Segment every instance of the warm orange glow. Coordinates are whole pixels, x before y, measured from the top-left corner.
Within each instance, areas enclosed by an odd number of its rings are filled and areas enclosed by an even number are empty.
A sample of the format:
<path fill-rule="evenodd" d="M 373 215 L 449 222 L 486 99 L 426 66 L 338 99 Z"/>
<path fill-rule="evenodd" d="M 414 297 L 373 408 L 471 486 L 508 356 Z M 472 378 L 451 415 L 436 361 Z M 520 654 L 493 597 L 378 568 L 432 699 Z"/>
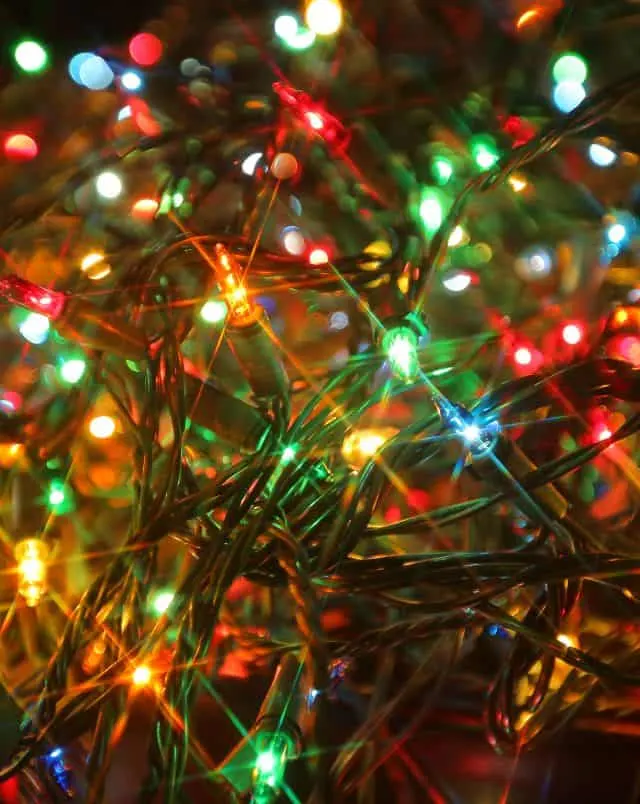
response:
<path fill-rule="evenodd" d="M 213 265 L 218 281 L 229 309 L 229 322 L 241 325 L 254 322 L 257 317 L 257 310 L 249 300 L 247 291 L 242 282 L 242 269 L 233 256 L 221 243 L 216 244 Z"/>
<path fill-rule="evenodd" d="M 132 675 L 132 682 L 135 687 L 144 687 L 149 685 L 152 678 L 152 674 L 150 668 L 145 665 L 139 665 L 134 671 Z"/>
<path fill-rule="evenodd" d="M 516 23 L 516 28 L 520 30 L 530 24 L 537 20 L 541 15 L 540 9 L 536 8 L 528 10 L 521 14 Z"/>
<path fill-rule="evenodd" d="M 155 199 L 149 198 L 141 198 L 134 203 L 132 207 L 132 213 L 135 218 L 142 220 L 152 220 L 158 210 L 159 204 Z"/>
<path fill-rule="evenodd" d="M 46 591 L 47 560 L 49 553 L 48 545 L 38 537 L 21 540 L 16 546 L 14 552 L 17 563 L 17 569 L 19 576 L 19 592 L 29 607 L 36 606 Z"/>

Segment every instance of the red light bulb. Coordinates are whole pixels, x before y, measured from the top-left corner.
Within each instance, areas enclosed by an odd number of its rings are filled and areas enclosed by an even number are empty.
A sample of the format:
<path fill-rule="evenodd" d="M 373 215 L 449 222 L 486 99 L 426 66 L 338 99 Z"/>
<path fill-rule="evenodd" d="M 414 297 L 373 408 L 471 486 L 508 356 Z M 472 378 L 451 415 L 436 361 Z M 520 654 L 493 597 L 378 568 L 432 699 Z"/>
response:
<path fill-rule="evenodd" d="M 329 255 L 325 249 L 320 247 L 315 247 L 317 248 L 313 248 L 309 255 L 308 260 L 310 264 L 315 266 L 327 264 L 330 260 Z"/>
<path fill-rule="evenodd" d="M 27 161 L 35 158 L 38 154 L 38 146 L 35 140 L 26 134 L 14 134 L 9 136 L 5 139 L 3 144 L 4 152 L 7 158 L 13 161 Z"/>
<path fill-rule="evenodd" d="M 584 333 L 582 328 L 580 325 L 573 323 L 567 323 L 562 330 L 562 338 L 567 345 L 577 345 L 583 338 Z"/>
<path fill-rule="evenodd" d="M 57 319 L 62 314 L 68 297 L 63 293 L 54 291 L 13 275 L 0 279 L 0 294 L 10 302 L 17 305 L 42 314 L 51 319 Z"/>
<path fill-rule="evenodd" d="M 612 433 L 606 424 L 603 423 L 596 426 L 593 431 L 593 437 L 595 442 L 603 441 L 611 437 Z"/>
<path fill-rule="evenodd" d="M 522 346 L 515 350 L 514 355 L 514 359 L 517 364 L 521 366 L 530 366 L 533 361 L 533 355 L 531 351 L 528 347 Z"/>
<path fill-rule="evenodd" d="M 129 53 L 131 57 L 138 65 L 146 67 L 152 66 L 162 59 L 163 51 L 163 45 L 160 39 L 155 35 L 148 33 L 140 33 L 132 38 L 129 43 Z"/>

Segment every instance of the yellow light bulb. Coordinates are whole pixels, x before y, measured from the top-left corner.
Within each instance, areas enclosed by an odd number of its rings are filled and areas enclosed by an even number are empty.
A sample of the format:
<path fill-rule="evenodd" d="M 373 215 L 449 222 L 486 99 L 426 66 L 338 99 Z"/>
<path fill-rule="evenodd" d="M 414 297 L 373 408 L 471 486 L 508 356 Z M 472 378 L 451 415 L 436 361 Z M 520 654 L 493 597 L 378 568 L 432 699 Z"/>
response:
<path fill-rule="evenodd" d="M 14 553 L 19 577 L 18 593 L 24 598 L 27 605 L 31 607 L 36 606 L 46 592 L 47 560 L 49 553 L 48 545 L 42 540 L 37 538 L 31 538 L 20 541 L 15 547 Z"/>
<path fill-rule="evenodd" d="M 247 291 L 242 282 L 242 269 L 236 260 L 222 244 L 218 243 L 215 248 L 215 256 L 213 265 L 219 285 L 225 297 L 229 311 L 229 322 L 238 325 L 247 325 L 257 320 L 258 312 L 256 308 L 249 300 Z"/>
<path fill-rule="evenodd" d="M 139 687 L 148 686 L 151 681 L 152 675 L 150 668 L 145 665 L 139 665 L 134 671 L 132 675 L 132 682 L 134 686 Z"/>
<path fill-rule="evenodd" d="M 313 0 L 307 5 L 305 13 L 305 21 L 309 29 L 318 36 L 330 36 L 335 34 L 340 30 L 343 20 L 343 12 L 341 4 L 336 0 Z"/>
<path fill-rule="evenodd" d="M 508 178 L 508 182 L 512 189 L 515 193 L 519 193 L 523 191 L 527 188 L 528 184 L 526 180 L 521 177 L 516 175 L 513 175 Z"/>
<path fill-rule="evenodd" d="M 92 419 L 89 424 L 89 431 L 94 438 L 102 440 L 111 438 L 115 432 L 116 428 L 116 422 L 111 416 L 97 416 Z"/>
<path fill-rule="evenodd" d="M 343 441 L 342 452 L 344 459 L 352 468 L 360 469 L 379 451 L 388 440 L 397 434 L 397 429 L 392 427 L 381 427 L 356 430 L 348 434 Z"/>
<path fill-rule="evenodd" d="M 105 260 L 105 254 L 95 251 L 85 255 L 80 264 L 81 270 L 91 279 L 95 281 L 103 278 L 111 272 L 111 266 Z"/>

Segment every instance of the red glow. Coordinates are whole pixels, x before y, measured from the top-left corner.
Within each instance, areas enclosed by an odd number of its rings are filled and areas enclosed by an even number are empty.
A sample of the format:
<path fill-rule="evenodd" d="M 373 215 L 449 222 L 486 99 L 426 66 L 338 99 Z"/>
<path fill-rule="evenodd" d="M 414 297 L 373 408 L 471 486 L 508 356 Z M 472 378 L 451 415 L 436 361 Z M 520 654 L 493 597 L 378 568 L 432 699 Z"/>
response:
<path fill-rule="evenodd" d="M 312 111 L 305 112 L 305 117 L 310 126 L 316 131 L 320 131 L 324 126 L 324 121 L 321 115 L 316 112 Z"/>
<path fill-rule="evenodd" d="M 129 43 L 129 52 L 131 57 L 138 65 L 147 67 L 155 64 L 162 58 L 163 52 L 163 45 L 160 39 L 154 35 L 149 33 L 140 33 L 132 38 Z"/>
<path fill-rule="evenodd" d="M 324 248 L 317 247 L 312 250 L 309 255 L 308 260 L 311 265 L 323 265 L 328 263 L 330 259 L 329 255 Z"/>
<path fill-rule="evenodd" d="M 5 297 L 10 302 L 26 308 L 34 312 L 42 313 L 50 318 L 56 319 L 60 316 L 66 303 L 67 298 L 65 294 L 54 291 L 13 275 L 0 279 L 0 295 Z"/>
<path fill-rule="evenodd" d="M 565 343 L 569 345 L 577 345 L 583 339 L 584 333 L 582 327 L 575 323 L 567 323 L 562 330 L 562 337 Z"/>
<path fill-rule="evenodd" d="M 631 335 L 621 338 L 617 344 L 617 350 L 622 358 L 630 362 L 635 366 L 640 366 L 640 338 Z"/>
<path fill-rule="evenodd" d="M 531 351 L 528 347 L 523 346 L 516 349 L 514 353 L 514 359 L 517 364 L 521 366 L 530 366 L 533 361 L 533 355 Z"/>
<path fill-rule="evenodd" d="M 4 142 L 4 151 L 7 158 L 16 161 L 27 161 L 35 158 L 38 154 L 38 146 L 35 140 L 31 137 L 25 134 L 14 134 L 6 138 Z"/>
<path fill-rule="evenodd" d="M 147 198 L 142 198 L 135 202 L 132 207 L 132 214 L 136 219 L 147 221 L 153 219 L 158 209 L 158 203 L 155 199 Z"/>
<path fill-rule="evenodd" d="M 292 114 L 309 129 L 323 138 L 326 143 L 340 149 L 344 148 L 348 145 L 350 138 L 350 133 L 337 118 L 328 113 L 323 107 L 318 104 L 306 93 L 282 82 L 275 82 L 272 87 L 282 103 Z"/>
<path fill-rule="evenodd" d="M 9 390 L 4 392 L 0 398 L 0 406 L 5 410 L 9 410 L 13 412 L 17 411 L 22 407 L 23 401 L 21 394 Z"/>
<path fill-rule="evenodd" d="M 593 431 L 593 436 L 595 441 L 602 441 L 607 439 L 611 437 L 612 433 L 610 429 L 604 424 L 600 424 L 595 427 Z"/>

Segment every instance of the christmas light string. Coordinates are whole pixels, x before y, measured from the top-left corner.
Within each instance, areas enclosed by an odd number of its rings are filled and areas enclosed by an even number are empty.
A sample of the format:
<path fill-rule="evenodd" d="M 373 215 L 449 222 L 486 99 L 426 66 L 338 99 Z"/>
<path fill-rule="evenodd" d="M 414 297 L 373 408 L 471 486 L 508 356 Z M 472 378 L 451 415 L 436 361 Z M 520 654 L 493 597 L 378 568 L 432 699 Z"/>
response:
<path fill-rule="evenodd" d="M 510 426 L 538 426 L 525 415 L 556 404 L 559 385 L 586 398 L 637 400 L 636 372 L 617 362 L 590 359 L 547 376 L 533 375 L 497 388 L 474 403 L 452 401 L 421 366 L 430 334 L 420 315 L 431 280 L 471 193 L 491 189 L 536 157 L 602 118 L 638 85 L 633 75 L 585 102 L 563 124 L 516 150 L 510 158 L 466 185 L 409 281 L 408 302 L 396 292 L 397 317 L 382 321 L 366 301 L 369 286 L 382 276 L 397 279 L 405 267 L 397 262 L 406 244 L 397 232 L 397 245 L 372 273 L 361 269 L 372 257 L 366 252 L 315 266 L 258 249 L 246 271 L 254 243 L 236 236 L 168 232 L 165 242 L 123 274 L 108 308 L 123 300 L 138 312 L 133 321 L 114 311 L 10 275 L 1 279 L 4 297 L 50 319 L 54 329 L 99 355 L 87 385 L 104 384 L 135 441 L 131 522 L 120 556 L 93 582 L 72 613 L 44 679 L 43 694 L 3 779 L 43 750 L 54 731 L 81 713 L 99 709 L 89 767 L 90 801 L 100 801 L 117 727 L 127 702 L 122 680 L 151 660 L 165 637 L 169 617 L 145 633 L 145 600 L 162 540 L 175 539 L 198 558 L 169 605 L 178 629 L 172 656 L 158 684 L 160 710 L 143 801 L 149 801 L 164 781 L 165 801 L 177 801 L 189 758 L 188 718 L 195 701 L 200 667 L 210 651 L 214 628 L 232 583 L 241 575 L 264 587 L 289 589 L 300 641 L 283 646 L 282 675 L 298 651 L 306 667 L 305 680 L 320 695 L 313 742 L 319 750 L 327 740 L 324 707 L 330 661 L 433 639 L 433 656 L 443 649 L 454 669 L 465 635 L 491 621 L 516 634 L 510 661 L 493 686 L 488 706 L 491 739 L 515 743 L 523 710 L 554 726 L 559 716 L 553 701 L 564 689 L 550 691 L 556 659 L 574 669 L 561 684 L 584 686 L 584 674 L 611 683 L 638 685 L 640 673 L 627 669 L 625 654 L 607 661 L 556 638 L 575 606 L 584 580 L 606 580 L 611 594 L 624 594 L 624 578 L 638 571 L 637 558 L 607 552 L 565 505 L 563 494 L 552 485 L 637 431 L 640 420 L 633 414 L 607 438 L 536 466 L 509 441 Z M 285 365 L 294 362 L 279 347 L 251 296 L 278 284 L 333 293 L 351 287 L 378 342 L 374 350 L 353 357 L 328 380 L 302 377 L 312 397 L 292 414 Z M 254 395 L 250 405 L 185 368 L 181 346 L 190 329 L 189 315 L 178 327 L 172 315 L 181 308 L 161 281 L 163 264 L 174 254 L 201 263 L 201 249 L 208 253 L 229 312 L 223 332 Z M 511 550 L 380 554 L 379 537 L 435 533 L 507 501 L 529 519 L 535 539 Z M 402 476 L 431 461 L 446 475 L 451 449 L 457 452 L 455 476 L 474 475 L 487 494 L 385 525 L 371 523 L 387 489 L 403 485 Z M 276 726 L 264 732 L 259 719 L 250 737 L 256 767 L 236 788 L 259 802 L 272 800 L 284 783 L 286 763 L 300 751 L 296 707 L 283 699 L 275 678 Z M 425 398 L 423 418 L 379 438 L 374 447 L 361 443 L 363 465 L 348 467 L 339 458 L 344 438 L 377 403 L 417 393 Z M 327 640 L 319 615 L 325 600 L 341 595 L 358 596 L 413 616 L 345 642 Z M 205 483 L 195 475 L 186 454 L 187 420 L 203 407 L 202 424 L 245 450 L 238 463 Z M 439 691 L 446 675 L 428 653 L 404 693 L 393 696 L 356 732 L 363 745 L 415 693 L 428 686 Z M 109 635 L 103 663 L 88 689 L 65 699 L 68 673 L 82 650 L 102 633 Z M 329 125 L 328 147 L 347 148 L 346 128 L 304 94 L 286 96 L 311 107 L 296 116 L 317 132 Z M 538 661 L 542 663 L 533 698 L 525 706 L 515 702 L 516 684 Z M 535 588 L 529 609 L 517 618 L 499 604 L 511 591 Z M 333 764 L 334 778 L 342 779 L 361 751 L 345 747 Z M 114 355 L 142 366 L 134 378 L 120 376 L 109 359 Z M 163 412 L 171 421 L 169 447 L 159 441 Z M 389 362 L 393 375 L 372 392 L 374 377 Z M 41 584 L 41 573 L 30 566 L 22 571 L 26 585 Z M 326 763 L 319 762 L 315 775 L 320 790 L 328 784 Z M 158 313 L 152 331 L 144 328 L 145 308 Z M 234 796 L 222 780 L 230 758 L 211 780 Z M 370 539 L 373 555 L 355 552 Z M 93 168 L 66 186 L 80 185 Z M 111 156 L 99 168 L 118 164 Z"/>

